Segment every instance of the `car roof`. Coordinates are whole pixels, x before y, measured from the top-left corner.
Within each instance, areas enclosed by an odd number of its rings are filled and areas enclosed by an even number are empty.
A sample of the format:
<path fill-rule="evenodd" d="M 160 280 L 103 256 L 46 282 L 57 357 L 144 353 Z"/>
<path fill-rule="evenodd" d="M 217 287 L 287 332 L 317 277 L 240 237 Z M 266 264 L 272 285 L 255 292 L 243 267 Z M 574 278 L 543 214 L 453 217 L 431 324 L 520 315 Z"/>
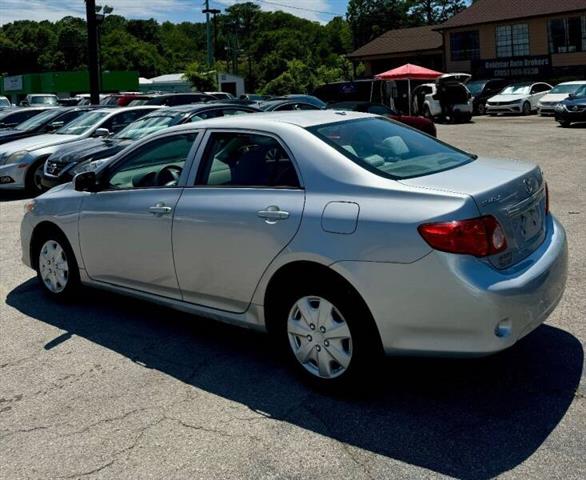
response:
<path fill-rule="evenodd" d="M 195 123 L 187 124 L 173 127 L 164 130 L 160 133 L 168 133 L 173 131 L 192 130 L 217 127 L 231 129 L 254 129 L 270 131 L 274 129 L 276 124 L 287 125 L 293 125 L 304 128 L 321 125 L 365 118 L 375 118 L 376 116 L 371 114 L 358 112 L 331 110 L 316 110 L 310 111 L 305 110 L 301 111 L 267 112 L 256 113 L 252 115 L 223 117 L 199 121 Z"/>
<path fill-rule="evenodd" d="M 205 102 L 181 105 L 170 107 L 163 108 L 160 112 L 162 114 L 191 113 L 191 112 L 198 111 L 203 109 L 220 108 L 240 108 L 238 107 L 250 108 L 253 110 L 259 110 L 254 107 L 246 104 L 225 103 L 219 102 Z"/>
<path fill-rule="evenodd" d="M 111 114 L 121 113 L 129 111 L 144 110 L 154 111 L 162 107 L 159 106 L 150 105 L 144 105 L 140 106 L 136 106 L 117 108 L 110 108 L 102 106 L 94 110 L 97 112 L 103 112 Z"/>
<path fill-rule="evenodd" d="M 573 81 L 563 82 L 556 85 L 556 86 L 563 85 L 586 85 L 586 80 L 581 80 L 577 81 Z"/>

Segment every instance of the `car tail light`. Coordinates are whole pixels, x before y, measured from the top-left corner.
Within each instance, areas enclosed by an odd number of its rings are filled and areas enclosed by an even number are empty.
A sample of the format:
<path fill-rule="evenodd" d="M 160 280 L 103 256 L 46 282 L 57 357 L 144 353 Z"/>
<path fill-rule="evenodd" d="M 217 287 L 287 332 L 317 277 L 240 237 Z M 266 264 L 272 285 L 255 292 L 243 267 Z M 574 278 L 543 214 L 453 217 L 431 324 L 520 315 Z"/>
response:
<path fill-rule="evenodd" d="M 545 213 L 546 215 L 550 213 L 550 201 L 549 190 L 547 182 L 545 182 Z"/>
<path fill-rule="evenodd" d="M 418 227 L 419 233 L 430 246 L 434 249 L 451 253 L 473 255 L 479 257 L 486 257 L 506 250 L 507 242 L 503 229 L 497 220 L 492 216 L 484 216 L 479 218 L 446 222 L 424 224 Z"/>

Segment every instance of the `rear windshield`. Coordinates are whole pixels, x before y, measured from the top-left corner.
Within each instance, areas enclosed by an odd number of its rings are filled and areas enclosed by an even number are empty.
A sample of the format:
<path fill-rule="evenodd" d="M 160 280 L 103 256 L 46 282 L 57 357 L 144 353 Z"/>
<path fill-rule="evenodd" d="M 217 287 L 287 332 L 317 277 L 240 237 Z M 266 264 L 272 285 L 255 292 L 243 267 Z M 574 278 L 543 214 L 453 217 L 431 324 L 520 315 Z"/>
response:
<path fill-rule="evenodd" d="M 380 117 L 374 117 L 311 127 L 307 129 L 322 140 L 359 165 L 383 177 L 395 179 L 403 179 L 427 175 L 454 168 L 473 161 L 475 157 L 390 120 Z"/>
<path fill-rule="evenodd" d="M 29 102 L 32 105 L 58 105 L 58 102 L 57 97 L 53 96 L 34 96 L 30 97 Z"/>

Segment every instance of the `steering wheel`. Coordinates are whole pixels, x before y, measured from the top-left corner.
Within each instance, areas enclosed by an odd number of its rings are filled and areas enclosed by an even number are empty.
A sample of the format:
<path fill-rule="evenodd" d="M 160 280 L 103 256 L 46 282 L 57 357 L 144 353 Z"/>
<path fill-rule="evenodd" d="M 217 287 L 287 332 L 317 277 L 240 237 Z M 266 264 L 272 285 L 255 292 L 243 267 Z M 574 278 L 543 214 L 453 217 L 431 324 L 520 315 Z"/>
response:
<path fill-rule="evenodd" d="M 153 183 L 157 186 L 175 186 L 178 182 L 182 172 L 182 168 L 178 166 L 174 165 L 168 165 L 161 169 L 156 175 Z"/>

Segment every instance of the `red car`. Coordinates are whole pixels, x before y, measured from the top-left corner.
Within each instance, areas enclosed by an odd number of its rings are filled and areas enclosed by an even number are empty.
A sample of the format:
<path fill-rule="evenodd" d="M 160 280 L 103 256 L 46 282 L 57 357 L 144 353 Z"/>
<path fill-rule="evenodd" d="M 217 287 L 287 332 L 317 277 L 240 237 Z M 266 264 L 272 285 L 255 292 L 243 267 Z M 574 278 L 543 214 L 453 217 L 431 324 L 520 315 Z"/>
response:
<path fill-rule="evenodd" d="M 335 103 L 328 105 L 328 109 L 355 111 L 375 114 L 385 116 L 392 119 L 410 126 L 423 132 L 433 137 L 437 137 L 437 132 L 436 127 L 433 121 L 421 116 L 416 116 L 402 115 L 396 112 L 389 107 L 383 104 L 374 103 L 363 101 L 348 101 Z"/>

